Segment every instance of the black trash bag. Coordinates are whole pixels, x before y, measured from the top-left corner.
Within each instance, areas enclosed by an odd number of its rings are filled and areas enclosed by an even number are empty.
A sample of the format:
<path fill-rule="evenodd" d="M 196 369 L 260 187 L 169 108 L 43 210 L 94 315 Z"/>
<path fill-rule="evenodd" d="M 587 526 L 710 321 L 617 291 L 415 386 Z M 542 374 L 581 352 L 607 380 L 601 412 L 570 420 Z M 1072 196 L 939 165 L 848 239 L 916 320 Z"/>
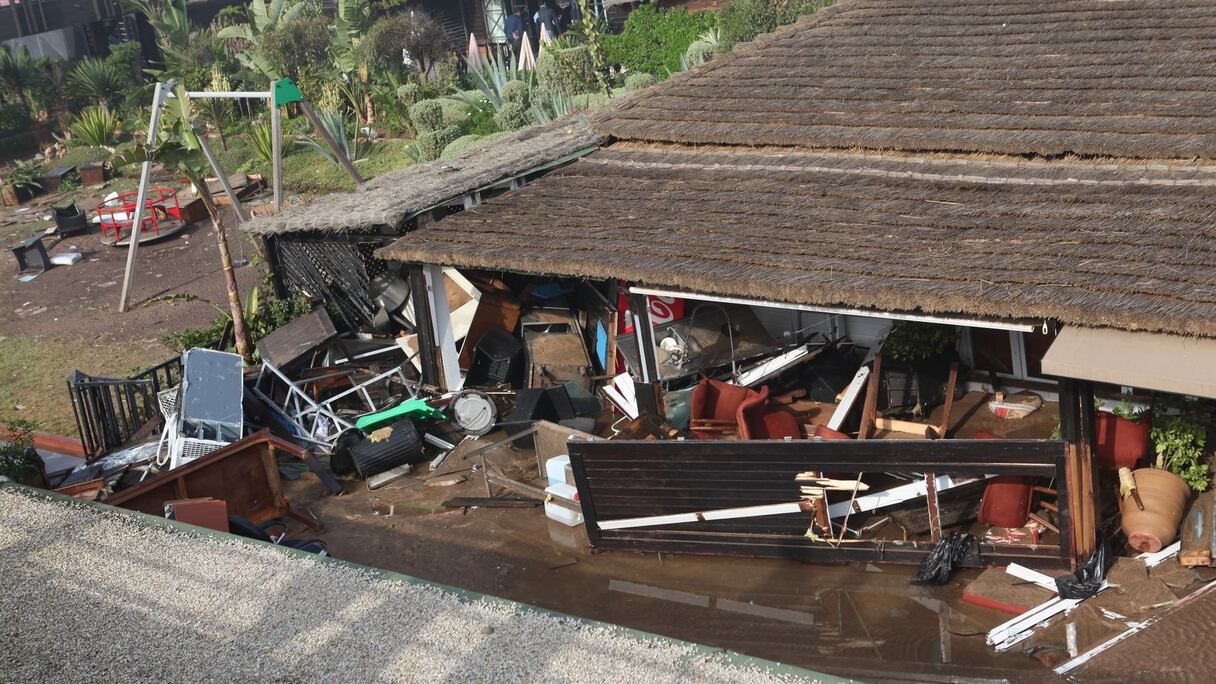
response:
<path fill-rule="evenodd" d="M 1114 555 L 1106 541 L 1099 538 L 1094 552 L 1085 559 L 1074 573 L 1056 578 L 1057 591 L 1060 597 L 1068 599 L 1086 599 L 1095 594 L 1100 588 L 1108 572 L 1114 563 Z"/>
<path fill-rule="evenodd" d="M 917 574 L 913 580 L 914 585 L 946 585 L 955 566 L 974 566 L 980 564 L 980 548 L 978 540 L 971 534 L 956 532 L 938 542 L 928 556 L 921 561 Z"/>

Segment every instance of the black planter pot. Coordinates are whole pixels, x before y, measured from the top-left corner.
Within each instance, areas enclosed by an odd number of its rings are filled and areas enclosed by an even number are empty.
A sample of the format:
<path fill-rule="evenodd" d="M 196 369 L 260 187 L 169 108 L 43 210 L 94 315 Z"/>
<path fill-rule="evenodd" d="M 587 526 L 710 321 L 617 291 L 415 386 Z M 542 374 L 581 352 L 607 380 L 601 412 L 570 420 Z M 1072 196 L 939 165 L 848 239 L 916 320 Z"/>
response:
<path fill-rule="evenodd" d="M 900 362 L 883 358 L 878 406 L 882 410 L 896 409 L 910 410 L 919 405 L 926 414 L 945 401 L 951 363 L 958 361 L 957 354 L 950 352 L 913 362 Z M 960 366 L 954 397 L 959 400 L 965 392 L 964 388 L 966 372 L 965 368 Z"/>

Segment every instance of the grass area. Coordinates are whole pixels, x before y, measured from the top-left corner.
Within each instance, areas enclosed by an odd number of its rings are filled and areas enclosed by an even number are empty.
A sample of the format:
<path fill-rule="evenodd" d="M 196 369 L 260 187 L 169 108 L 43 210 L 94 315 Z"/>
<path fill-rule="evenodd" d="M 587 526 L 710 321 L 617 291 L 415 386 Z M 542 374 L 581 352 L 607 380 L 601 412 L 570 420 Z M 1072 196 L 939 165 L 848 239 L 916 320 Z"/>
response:
<path fill-rule="evenodd" d="M 101 345 L 89 340 L 76 340 L 44 336 L 19 337 L 0 337 L 0 424 L 17 418 L 34 422 L 39 430 L 66 436 L 76 436 L 76 426 L 67 389 L 67 377 L 74 370 L 79 369 L 95 376 L 123 377 L 165 359 L 172 354 L 155 341 L 145 346 L 135 343 L 119 346 Z"/>
<path fill-rule="evenodd" d="M 284 186 L 292 192 L 318 194 L 354 191 L 354 185 L 341 166 L 331 162 L 316 151 L 295 146 L 295 150 L 284 158 Z M 374 144 L 370 153 L 364 160 L 356 162 L 356 168 L 364 178 L 369 180 L 383 173 L 410 165 L 414 161 L 406 154 L 411 141 L 385 140 Z"/>

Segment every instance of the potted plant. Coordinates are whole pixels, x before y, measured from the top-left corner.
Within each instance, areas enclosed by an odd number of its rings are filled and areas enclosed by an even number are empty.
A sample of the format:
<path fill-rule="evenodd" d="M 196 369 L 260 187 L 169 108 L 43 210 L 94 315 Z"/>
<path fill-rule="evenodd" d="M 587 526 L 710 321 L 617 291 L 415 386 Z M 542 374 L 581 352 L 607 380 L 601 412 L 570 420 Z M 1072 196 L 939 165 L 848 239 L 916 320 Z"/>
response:
<path fill-rule="evenodd" d="M 1138 469 L 1130 474 L 1139 499 L 1128 496 L 1119 497 L 1123 530 L 1132 546 L 1142 552 L 1155 552 L 1174 539 L 1192 491 L 1205 491 L 1212 478 L 1205 457 L 1207 425 L 1198 412 L 1197 402 L 1186 402 L 1168 410 L 1160 401 L 1154 404 L 1154 414 L 1150 434 L 1156 458 L 1155 467 Z"/>
<path fill-rule="evenodd" d="M 42 487 L 46 484 L 42 473 L 41 462 L 33 445 L 33 425 L 26 421 L 13 421 L 6 426 L 7 430 L 0 430 L 0 475 L 23 484 Z"/>
<path fill-rule="evenodd" d="M 958 359 L 955 350 L 958 334 L 954 327 L 919 322 L 901 321 L 895 323 L 880 346 L 883 356 L 880 400 L 880 408 L 920 409 L 926 413 L 934 406 L 942 402 L 951 364 Z"/>
<path fill-rule="evenodd" d="M 1101 466 L 1113 470 L 1124 467 L 1134 468 L 1148 456 L 1150 451 L 1150 433 L 1152 422 L 1152 411 L 1138 409 L 1132 401 L 1132 394 L 1125 393 L 1118 404 L 1112 411 L 1098 410 L 1095 417 L 1095 453 Z"/>
<path fill-rule="evenodd" d="M 18 205 L 30 199 L 39 193 L 42 188 L 40 181 L 40 170 L 32 163 L 17 161 L 12 164 L 3 176 L 3 184 L 0 194 L 6 207 Z"/>

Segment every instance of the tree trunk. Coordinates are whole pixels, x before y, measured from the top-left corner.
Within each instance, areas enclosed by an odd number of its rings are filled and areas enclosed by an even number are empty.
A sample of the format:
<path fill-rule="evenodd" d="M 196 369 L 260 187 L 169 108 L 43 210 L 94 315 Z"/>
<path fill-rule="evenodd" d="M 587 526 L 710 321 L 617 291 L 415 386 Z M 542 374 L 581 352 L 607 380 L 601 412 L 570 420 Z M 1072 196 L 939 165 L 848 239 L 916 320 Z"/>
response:
<path fill-rule="evenodd" d="M 247 361 L 252 361 L 251 350 L 238 286 L 233 268 L 222 218 L 212 196 L 203 179 L 199 178 L 196 183 L 201 198 L 212 220 L 227 290 L 237 353 Z"/>

